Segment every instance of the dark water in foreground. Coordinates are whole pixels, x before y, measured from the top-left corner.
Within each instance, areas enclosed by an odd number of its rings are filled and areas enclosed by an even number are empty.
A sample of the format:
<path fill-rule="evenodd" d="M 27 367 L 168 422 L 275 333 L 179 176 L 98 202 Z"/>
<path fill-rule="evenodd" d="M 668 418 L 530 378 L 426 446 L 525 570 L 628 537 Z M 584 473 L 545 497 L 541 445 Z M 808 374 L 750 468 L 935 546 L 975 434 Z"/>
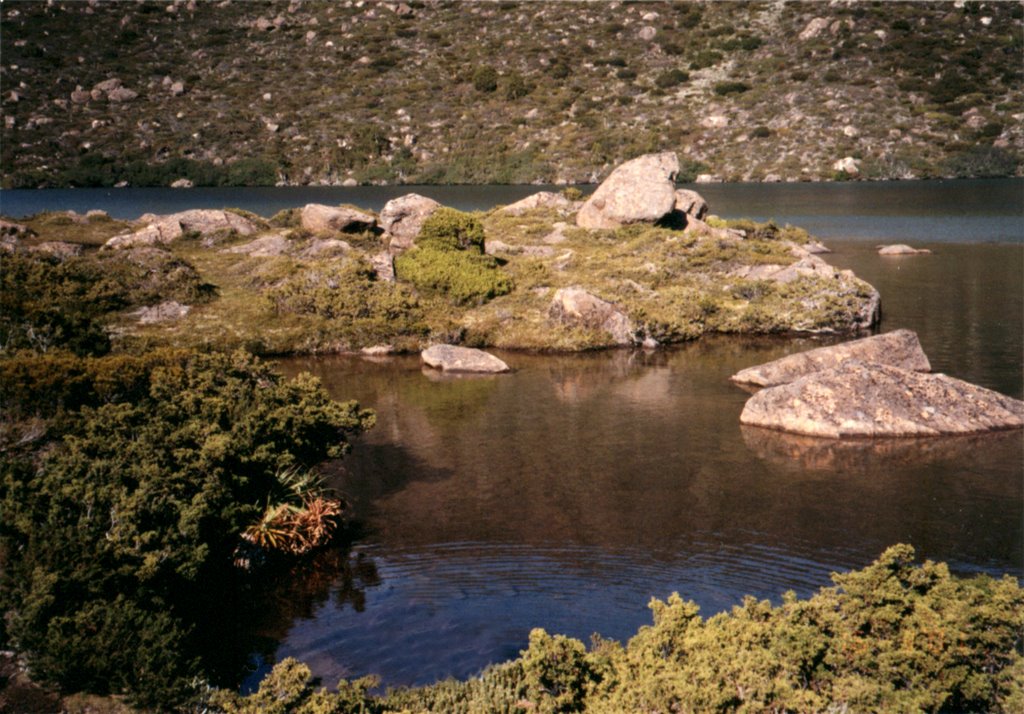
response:
<path fill-rule="evenodd" d="M 379 673 L 387 685 L 427 683 L 449 675 L 463 677 L 518 654 L 533 626 L 586 639 L 593 632 L 622 640 L 650 621 L 647 601 L 676 591 L 700 604 L 705 616 L 729 608 L 747 594 L 776 600 L 788 588 L 805 595 L 828 583 L 830 571 L 862 567 L 896 541 L 913 544 L 921 557 L 947 561 L 956 571 L 1024 574 L 1024 439 L 1019 432 L 972 438 L 842 443 L 802 438 L 740 426 L 737 420 L 747 394 L 726 379 L 741 368 L 824 343 L 818 339 L 712 339 L 652 353 L 622 351 L 572 356 L 500 354 L 517 371 L 497 377 L 443 379 L 422 370 L 416 357 L 295 359 L 283 362 L 284 371 L 312 370 L 338 398 L 356 398 L 378 410 L 378 423 L 334 476 L 334 483 L 350 495 L 367 530 L 340 576 L 296 595 L 292 587 L 285 615 L 262 623 L 262 633 L 281 641 L 273 657 L 298 656 L 330 685 L 339 677 Z M 851 268 L 881 289 L 885 329 L 916 329 L 935 369 L 1019 397 L 1023 397 L 1024 245 L 933 245 L 935 255 L 883 260 L 864 242 L 832 241 L 834 264 Z"/>

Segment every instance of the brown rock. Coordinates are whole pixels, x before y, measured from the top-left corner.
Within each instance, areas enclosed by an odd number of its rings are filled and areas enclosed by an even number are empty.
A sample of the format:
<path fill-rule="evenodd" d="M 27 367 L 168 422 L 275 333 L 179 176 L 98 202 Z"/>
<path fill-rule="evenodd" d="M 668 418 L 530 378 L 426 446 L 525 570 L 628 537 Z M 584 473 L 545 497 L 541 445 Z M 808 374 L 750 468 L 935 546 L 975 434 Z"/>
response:
<path fill-rule="evenodd" d="M 302 209 L 301 224 L 304 229 L 317 233 L 345 232 L 360 231 L 369 229 L 376 225 L 376 218 L 371 214 L 355 209 L 344 207 L 335 207 L 318 204 L 308 204 Z"/>
<path fill-rule="evenodd" d="M 731 377 L 734 382 L 762 387 L 774 386 L 788 383 L 814 372 L 837 367 L 848 361 L 855 360 L 866 363 L 885 364 L 912 371 L 929 372 L 931 367 L 915 333 L 909 330 L 903 329 L 888 333 L 834 345 L 814 349 L 787 356 L 764 364 L 742 370 Z"/>
<path fill-rule="evenodd" d="M 580 287 L 571 287 L 557 290 L 549 307 L 548 315 L 550 319 L 569 325 L 604 331 L 608 333 L 617 345 L 628 345 L 638 343 L 636 330 L 629 318 L 612 304 L 597 297 Z"/>
<path fill-rule="evenodd" d="M 421 359 L 429 366 L 448 372 L 499 373 L 509 371 L 508 365 L 496 357 L 481 350 L 450 345 L 439 345 L 431 345 L 421 353 Z"/>
<path fill-rule="evenodd" d="M 645 155 L 627 162 L 617 167 L 584 204 L 577 214 L 577 226 L 591 229 L 612 229 L 628 224 L 640 222 L 655 222 L 663 218 L 674 209 L 676 199 L 674 181 L 679 169 L 678 159 L 672 151 L 658 154 Z"/>
<path fill-rule="evenodd" d="M 400 253 L 412 246 L 423 224 L 441 205 L 432 199 L 416 194 L 407 194 L 390 201 L 383 207 L 380 213 L 380 222 L 389 240 L 389 250 L 393 253 Z"/>
<path fill-rule="evenodd" d="M 129 102 L 138 97 L 138 93 L 125 87 L 118 87 L 106 93 L 109 101 L 117 103 Z"/>
<path fill-rule="evenodd" d="M 836 368 L 819 371 L 786 384 L 765 389 L 752 396 L 747 402 L 740 417 L 741 423 L 795 433 L 829 438 L 933 436 L 952 434 L 969 434 L 1024 427 L 1024 402 L 997 393 L 942 374 L 925 374 L 887 365 L 848 361 Z"/>

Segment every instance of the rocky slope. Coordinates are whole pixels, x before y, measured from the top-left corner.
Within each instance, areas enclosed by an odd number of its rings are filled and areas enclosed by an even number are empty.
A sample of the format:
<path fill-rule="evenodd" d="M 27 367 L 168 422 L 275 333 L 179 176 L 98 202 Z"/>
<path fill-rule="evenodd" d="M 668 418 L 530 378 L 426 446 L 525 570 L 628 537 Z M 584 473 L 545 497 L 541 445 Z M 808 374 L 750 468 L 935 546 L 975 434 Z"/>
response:
<path fill-rule="evenodd" d="M 596 182 L 622 160 L 656 150 L 676 151 L 683 162 L 680 178 L 712 177 L 750 181 L 1003 175 L 1020 174 L 1024 132 L 1021 3 L 601 2 L 219 2 L 5 2 L 0 10 L 3 185 L 168 185 L 180 179 L 197 184 Z"/>

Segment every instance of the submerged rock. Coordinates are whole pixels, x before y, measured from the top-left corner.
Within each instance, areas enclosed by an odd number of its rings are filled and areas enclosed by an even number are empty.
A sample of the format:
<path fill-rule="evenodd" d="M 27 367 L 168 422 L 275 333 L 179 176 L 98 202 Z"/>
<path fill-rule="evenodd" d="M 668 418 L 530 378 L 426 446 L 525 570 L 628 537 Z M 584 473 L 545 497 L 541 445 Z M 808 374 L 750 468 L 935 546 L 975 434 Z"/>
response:
<path fill-rule="evenodd" d="M 604 331 L 610 335 L 616 344 L 621 345 L 637 344 L 636 329 L 627 316 L 612 304 L 597 297 L 580 287 L 571 287 L 557 290 L 549 307 L 548 318 L 567 325 Z"/>
<path fill-rule="evenodd" d="M 913 371 L 930 372 L 931 366 L 914 331 L 902 329 L 892 332 L 835 345 L 817 348 L 791 355 L 760 365 L 741 370 L 730 378 L 734 382 L 762 387 L 774 386 L 791 382 L 803 376 L 825 369 L 835 368 L 848 361 L 855 360 L 867 363 L 886 364 Z"/>
<path fill-rule="evenodd" d="M 389 250 L 393 253 L 400 253 L 412 246 L 424 223 L 437 209 L 441 208 L 441 204 L 429 198 L 416 194 L 406 194 L 385 204 L 380 213 L 380 223 L 389 241 Z"/>
<path fill-rule="evenodd" d="M 421 357 L 424 363 L 431 367 L 448 372 L 498 373 L 510 371 L 508 365 L 498 358 L 481 350 L 450 345 L 439 344 L 430 346 L 421 353 Z"/>
<path fill-rule="evenodd" d="M 346 232 L 366 230 L 376 225 L 377 219 L 371 214 L 352 208 L 330 206 L 319 204 L 308 204 L 302 209 L 301 218 L 301 227 L 314 233 Z"/>
<path fill-rule="evenodd" d="M 905 244 L 894 244 L 892 245 L 879 246 L 878 254 L 883 256 L 904 255 L 927 254 L 931 254 L 931 251 L 927 249 L 916 249 Z"/>
<path fill-rule="evenodd" d="M 969 434 L 1024 427 L 1024 402 L 942 374 L 925 374 L 887 365 L 848 361 L 836 368 L 818 371 L 787 384 L 767 388 L 754 395 L 747 401 L 740 418 L 741 423 L 795 433 L 828 438 L 934 436 L 950 434 Z"/>
<path fill-rule="evenodd" d="M 583 205 L 577 215 L 577 226 L 590 229 L 613 229 L 628 224 L 642 222 L 655 223 L 673 211 L 676 201 L 674 179 L 679 170 L 678 158 L 672 151 L 656 154 L 650 154 L 628 161 L 616 168 Z"/>

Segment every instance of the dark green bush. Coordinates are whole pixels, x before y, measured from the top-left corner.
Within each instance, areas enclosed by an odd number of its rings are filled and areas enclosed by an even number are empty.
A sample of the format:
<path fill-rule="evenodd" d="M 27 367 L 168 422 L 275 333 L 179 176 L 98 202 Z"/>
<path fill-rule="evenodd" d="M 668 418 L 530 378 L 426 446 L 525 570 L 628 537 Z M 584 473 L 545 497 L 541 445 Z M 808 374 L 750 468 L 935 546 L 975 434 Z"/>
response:
<path fill-rule="evenodd" d="M 665 89 L 674 87 L 689 80 L 689 73 L 684 70 L 674 68 L 660 73 L 655 79 L 655 86 Z"/>
<path fill-rule="evenodd" d="M 494 68 L 488 65 L 484 65 L 476 69 L 472 76 L 472 82 L 475 89 L 480 92 L 484 93 L 488 93 L 496 91 L 498 84 L 498 73 Z"/>
<path fill-rule="evenodd" d="M 199 644 L 230 617 L 239 577 L 232 563 L 242 530 L 280 495 L 282 471 L 314 464 L 347 451 L 349 438 L 372 425 L 372 415 L 352 403 L 333 403 L 316 380 L 306 374 L 289 382 L 247 354 L 147 358 L 130 370 L 125 394 L 106 392 L 108 401 L 67 414 L 62 422 L 63 438 L 31 457 L 8 456 L 0 465 L 0 554 L 5 566 L 0 583 L 0 598 L 11 644 L 27 656 L 35 678 L 67 689 L 129 694 L 138 704 L 165 707 L 186 702 L 207 670 Z M 94 360 L 68 379 L 96 390 L 113 373 L 115 381 L 123 378 L 103 360 Z M 51 394 L 72 394 L 75 386 L 50 385 Z"/>
<path fill-rule="evenodd" d="M 467 250 L 477 253 L 483 253 L 485 235 L 482 223 L 470 214 L 446 207 L 442 207 L 437 210 L 424 222 L 416 239 L 416 245 L 434 247 L 444 250 Z"/>
<path fill-rule="evenodd" d="M 767 127 L 763 125 L 759 125 L 751 131 L 751 138 L 766 138 L 771 136 L 771 130 Z"/>
<path fill-rule="evenodd" d="M 508 100 L 515 100 L 523 97 L 529 94 L 530 89 L 524 78 L 519 73 L 515 72 L 509 75 L 505 82 L 505 98 Z"/>
<path fill-rule="evenodd" d="M 744 82 L 740 81 L 726 81 L 717 83 L 713 87 L 715 94 L 726 96 L 724 95 L 744 93 L 749 90 L 750 86 Z"/>

